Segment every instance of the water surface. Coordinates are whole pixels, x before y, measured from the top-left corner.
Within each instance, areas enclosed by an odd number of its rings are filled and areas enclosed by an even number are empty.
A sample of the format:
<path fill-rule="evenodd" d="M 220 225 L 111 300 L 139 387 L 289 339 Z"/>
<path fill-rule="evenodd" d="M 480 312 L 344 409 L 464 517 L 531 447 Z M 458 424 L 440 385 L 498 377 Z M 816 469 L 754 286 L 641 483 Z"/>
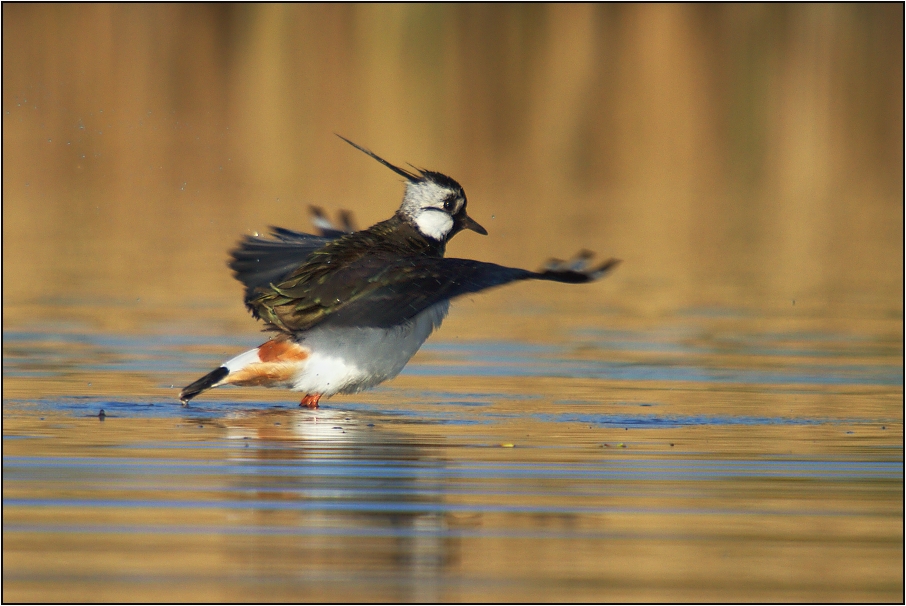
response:
<path fill-rule="evenodd" d="M 183 409 L 174 398 L 179 387 L 224 358 L 261 340 L 261 335 L 177 331 L 149 321 L 144 330 L 108 331 L 82 321 L 12 327 L 4 331 L 3 477 L 4 599 L 8 601 L 283 601 L 640 601 L 897 601 L 903 594 L 903 488 L 902 355 L 895 320 L 877 320 L 874 332 L 816 329 L 814 323 L 730 310 L 686 310 L 647 321 L 589 312 L 559 331 L 537 332 L 522 340 L 495 337 L 515 327 L 492 307 L 461 306 L 398 379 L 368 393 L 331 398 L 319 411 L 299 410 L 294 393 L 249 388 L 213 390 Z"/>

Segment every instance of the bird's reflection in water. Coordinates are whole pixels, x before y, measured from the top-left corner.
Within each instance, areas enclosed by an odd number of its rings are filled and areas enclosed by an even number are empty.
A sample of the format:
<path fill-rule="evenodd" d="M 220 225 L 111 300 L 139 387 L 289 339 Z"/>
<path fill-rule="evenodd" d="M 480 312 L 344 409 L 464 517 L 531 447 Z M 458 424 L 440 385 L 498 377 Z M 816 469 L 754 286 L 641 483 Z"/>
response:
<path fill-rule="evenodd" d="M 436 590 L 441 574 L 457 557 L 456 539 L 448 537 L 444 499 L 445 461 L 437 455 L 440 445 L 421 442 L 389 428 L 382 417 L 354 411 L 323 408 L 315 411 L 279 409 L 251 410 L 228 415 L 222 419 L 227 439 L 243 441 L 242 449 L 232 449 L 234 462 L 241 467 L 230 474 L 230 482 L 248 508 L 239 513 L 249 533 L 243 537 L 244 549 L 230 551 L 228 557 L 242 559 L 243 568 L 283 576 L 289 567 L 316 582 L 355 578 L 372 584 L 378 579 L 395 598 L 419 601 L 437 601 L 440 597 Z"/>

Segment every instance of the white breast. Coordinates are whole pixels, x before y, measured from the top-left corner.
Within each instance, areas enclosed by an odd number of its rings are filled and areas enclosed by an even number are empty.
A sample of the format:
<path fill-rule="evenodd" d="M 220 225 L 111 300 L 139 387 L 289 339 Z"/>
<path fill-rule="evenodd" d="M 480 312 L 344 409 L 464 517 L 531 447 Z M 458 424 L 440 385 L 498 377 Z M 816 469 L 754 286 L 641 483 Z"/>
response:
<path fill-rule="evenodd" d="M 297 340 L 312 351 L 302 372 L 294 378 L 293 389 L 308 394 L 319 394 L 330 396 L 339 393 L 354 393 L 374 386 L 397 375 L 435 329 L 440 326 L 449 309 L 449 301 L 444 301 L 425 310 L 408 323 L 388 329 L 374 328 L 314 328 Z"/>

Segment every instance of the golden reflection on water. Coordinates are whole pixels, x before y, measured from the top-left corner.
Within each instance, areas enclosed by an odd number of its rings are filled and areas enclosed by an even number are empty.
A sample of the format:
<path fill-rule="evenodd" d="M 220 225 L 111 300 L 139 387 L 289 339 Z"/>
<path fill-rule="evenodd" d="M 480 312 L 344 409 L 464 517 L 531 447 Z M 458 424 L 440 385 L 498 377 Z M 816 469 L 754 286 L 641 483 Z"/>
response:
<path fill-rule="evenodd" d="M 704 314 L 645 321 L 575 309 L 576 325 L 537 328 L 533 340 L 500 339 L 524 320 L 477 303 L 455 307 L 450 321 L 396 381 L 369 393 L 332 398 L 321 411 L 299 410 L 289 392 L 252 389 L 220 389 L 183 410 L 174 398 L 179 381 L 236 346 L 216 335 L 180 339 L 152 331 L 78 331 L 76 325 L 61 333 L 6 331 L 4 356 L 4 600 L 406 601 L 699 601 L 894 600 L 902 591 L 902 390 L 895 320 L 875 319 L 873 338 L 815 331 L 810 318 Z"/>
<path fill-rule="evenodd" d="M 437 169 L 458 179 L 469 193 L 470 211 L 492 236 L 461 235 L 451 243 L 450 254 L 530 266 L 584 248 L 625 260 L 605 291 L 636 300 L 635 307 L 660 311 L 689 303 L 720 304 L 728 299 L 878 306 L 902 299 L 902 33 L 900 5 L 551 6 L 391 5 L 12 5 L 4 7 L 3 136 L 4 302 L 138 300 L 168 304 L 234 301 L 236 290 L 222 263 L 238 236 L 276 225 L 304 229 L 308 204 L 353 209 L 363 226 L 388 217 L 402 194 L 398 178 L 332 136 L 338 132 L 397 162 Z"/>
<path fill-rule="evenodd" d="M 902 590 L 900 576 L 902 486 L 894 474 L 859 479 L 859 471 L 837 474 L 833 457 L 809 470 L 789 471 L 802 457 L 794 438 L 753 429 L 696 436 L 692 429 L 666 432 L 597 432 L 592 441 L 578 424 L 555 428 L 518 423 L 487 436 L 487 428 L 421 432 L 420 426 L 348 411 L 251 411 L 201 423 L 196 419 L 68 419 L 60 423 L 6 416 L 5 435 L 31 435 L 29 440 L 7 442 L 5 457 L 72 458 L 68 474 L 56 473 L 52 462 L 28 482 L 13 462 L 14 477 L 5 484 L 5 595 L 6 599 L 125 600 L 483 600 L 885 600 Z M 778 441 L 795 449 L 796 457 L 774 459 L 754 454 L 741 469 L 724 459 L 734 444 Z M 891 443 L 877 428 L 859 428 L 878 444 Z M 624 440 L 627 448 L 602 449 L 600 440 Z M 807 437 L 825 440 L 841 428 L 823 429 Z M 500 448 L 488 440 L 514 439 L 515 448 Z M 46 501 L 43 506 L 17 505 L 17 499 Z"/>
<path fill-rule="evenodd" d="M 808 5 L 539 5 L 3 5 L 3 445 L 4 601 L 899 601 L 903 594 L 902 5 Z M 318 412 L 297 410 L 293 393 L 256 389 L 216 390 L 182 410 L 174 396 L 198 374 L 265 338 L 245 311 L 223 260 L 236 239 L 272 224 L 305 230 L 308 203 L 353 210 L 361 226 L 389 216 L 401 198 L 399 179 L 333 137 L 336 130 L 392 160 L 447 172 L 465 185 L 472 214 L 492 235 L 461 234 L 450 244 L 450 254 L 530 267 L 584 247 L 624 262 L 602 283 L 573 288 L 528 283 L 459 300 L 442 328 L 398 379 L 370 393 L 334 398 Z"/>

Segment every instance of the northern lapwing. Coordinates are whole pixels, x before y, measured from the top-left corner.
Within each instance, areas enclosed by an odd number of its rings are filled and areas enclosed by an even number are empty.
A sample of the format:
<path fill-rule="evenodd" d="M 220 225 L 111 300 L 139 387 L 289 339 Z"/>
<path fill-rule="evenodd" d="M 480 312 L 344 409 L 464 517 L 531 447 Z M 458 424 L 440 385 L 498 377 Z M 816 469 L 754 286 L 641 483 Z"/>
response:
<path fill-rule="evenodd" d="M 353 231 L 347 214 L 336 227 L 317 211 L 314 218 L 318 236 L 274 227 L 270 237 L 247 236 L 233 252 L 229 265 L 245 288 L 245 305 L 275 336 L 260 346 L 236 356 L 183 389 L 178 396 L 184 405 L 206 389 L 229 384 L 288 388 L 304 394 L 300 406 L 316 409 L 321 398 L 341 393 L 356 393 L 395 377 L 447 315 L 452 298 L 520 280 L 545 280 L 573 284 L 591 282 L 603 276 L 619 262 L 614 258 L 594 266 L 589 265 L 592 254 L 584 251 L 568 262 L 553 261 L 537 272 L 471 260 L 444 257 L 446 243 L 463 229 L 486 235 L 488 231 L 466 213 L 467 197 L 459 182 L 436 171 L 400 168 L 355 143 L 339 137 L 406 179 L 402 204 L 392 217 L 361 231 Z"/>

